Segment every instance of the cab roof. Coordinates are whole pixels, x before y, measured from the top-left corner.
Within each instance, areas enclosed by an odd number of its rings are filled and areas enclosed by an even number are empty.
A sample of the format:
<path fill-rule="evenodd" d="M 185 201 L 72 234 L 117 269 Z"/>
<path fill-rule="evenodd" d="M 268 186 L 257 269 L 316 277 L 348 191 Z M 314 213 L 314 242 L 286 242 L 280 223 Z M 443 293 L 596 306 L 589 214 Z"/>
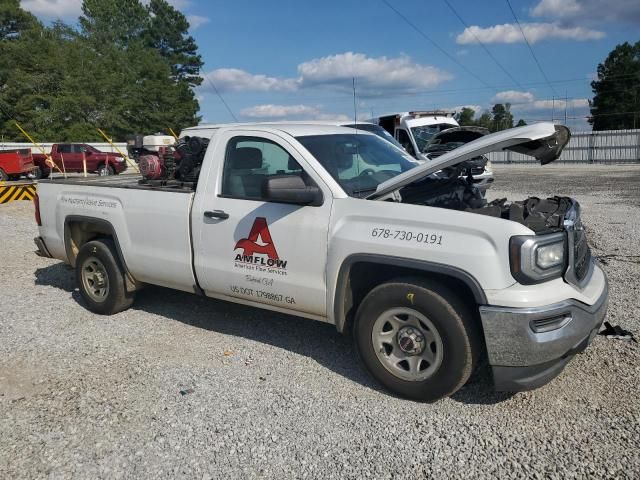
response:
<path fill-rule="evenodd" d="M 225 128 L 234 128 L 240 130 L 249 130 L 253 129 L 262 130 L 274 130 L 284 132 L 294 137 L 316 135 L 345 134 L 353 134 L 355 129 L 341 126 L 341 124 L 349 124 L 349 122 L 307 121 L 300 121 L 298 122 L 263 122 L 241 123 L 213 124 L 203 124 L 182 130 L 180 136 L 191 135 L 202 135 L 211 137 L 215 131 Z M 358 131 L 358 134 L 371 134 L 364 131 Z"/>

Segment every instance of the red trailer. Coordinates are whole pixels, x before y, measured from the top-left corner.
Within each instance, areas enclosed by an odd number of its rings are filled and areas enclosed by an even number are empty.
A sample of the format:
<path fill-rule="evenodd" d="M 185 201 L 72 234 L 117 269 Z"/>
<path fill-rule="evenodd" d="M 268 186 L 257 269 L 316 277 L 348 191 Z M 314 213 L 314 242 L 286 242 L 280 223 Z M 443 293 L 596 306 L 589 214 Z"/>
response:
<path fill-rule="evenodd" d="M 17 179 L 23 175 L 28 175 L 38 177 L 38 168 L 34 164 L 31 151 L 30 149 L 17 149 L 13 150 L 0 150 L 0 181 L 3 181 Z"/>

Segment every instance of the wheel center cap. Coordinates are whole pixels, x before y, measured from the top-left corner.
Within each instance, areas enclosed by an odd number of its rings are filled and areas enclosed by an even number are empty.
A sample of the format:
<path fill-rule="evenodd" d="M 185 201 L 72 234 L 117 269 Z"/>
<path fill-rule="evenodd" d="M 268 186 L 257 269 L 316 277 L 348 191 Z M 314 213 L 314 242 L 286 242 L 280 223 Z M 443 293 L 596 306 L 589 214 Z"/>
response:
<path fill-rule="evenodd" d="M 104 286 L 104 276 L 99 272 L 98 272 L 93 275 L 93 277 L 94 283 L 98 285 L 100 287 Z"/>
<path fill-rule="evenodd" d="M 409 355 L 418 355 L 424 350 L 425 344 L 425 338 L 419 330 L 413 327 L 404 327 L 397 333 L 397 341 L 400 348 L 403 352 Z"/>

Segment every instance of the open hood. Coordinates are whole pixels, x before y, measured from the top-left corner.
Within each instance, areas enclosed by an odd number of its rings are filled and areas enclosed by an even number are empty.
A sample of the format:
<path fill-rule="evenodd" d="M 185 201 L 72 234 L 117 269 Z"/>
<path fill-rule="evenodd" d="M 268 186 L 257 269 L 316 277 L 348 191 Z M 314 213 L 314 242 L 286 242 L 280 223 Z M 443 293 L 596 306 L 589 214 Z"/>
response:
<path fill-rule="evenodd" d="M 570 133 L 567 127 L 544 122 L 506 130 L 483 136 L 403 173 L 378 185 L 376 191 L 365 198 L 372 199 L 379 198 L 433 173 L 479 156 L 496 151 L 509 150 L 534 157 L 543 165 L 550 163 L 557 159 L 568 142 L 570 137 Z"/>

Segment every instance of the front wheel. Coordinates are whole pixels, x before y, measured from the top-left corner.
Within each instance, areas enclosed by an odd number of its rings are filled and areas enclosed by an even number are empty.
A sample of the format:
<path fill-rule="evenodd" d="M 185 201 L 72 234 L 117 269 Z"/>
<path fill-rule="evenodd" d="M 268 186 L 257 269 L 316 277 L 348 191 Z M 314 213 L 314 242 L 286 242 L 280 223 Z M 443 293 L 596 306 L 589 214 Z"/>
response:
<path fill-rule="evenodd" d="M 98 168 L 97 172 L 99 176 L 110 176 L 115 174 L 114 168 L 109 165 L 105 164 L 106 165 L 102 165 Z"/>
<path fill-rule="evenodd" d="M 1 167 L 0 170 L 0 181 L 6 181 L 10 178 L 9 177 L 6 173 Z"/>
<path fill-rule="evenodd" d="M 365 366 L 378 381 L 390 390 L 404 397 L 420 401 L 434 401 L 451 395 L 466 383 L 476 365 L 480 349 L 479 329 L 469 308 L 450 290 L 436 283 L 417 278 L 400 279 L 380 285 L 372 290 L 361 303 L 356 314 L 355 333 L 356 347 Z"/>
<path fill-rule="evenodd" d="M 134 301 L 135 293 L 126 291 L 125 272 L 118 257 L 113 241 L 109 239 L 101 239 L 88 242 L 82 246 L 76 259 L 76 279 L 80 293 L 87 305 L 88 309 L 95 313 L 106 315 L 114 314 L 129 308 Z"/>

